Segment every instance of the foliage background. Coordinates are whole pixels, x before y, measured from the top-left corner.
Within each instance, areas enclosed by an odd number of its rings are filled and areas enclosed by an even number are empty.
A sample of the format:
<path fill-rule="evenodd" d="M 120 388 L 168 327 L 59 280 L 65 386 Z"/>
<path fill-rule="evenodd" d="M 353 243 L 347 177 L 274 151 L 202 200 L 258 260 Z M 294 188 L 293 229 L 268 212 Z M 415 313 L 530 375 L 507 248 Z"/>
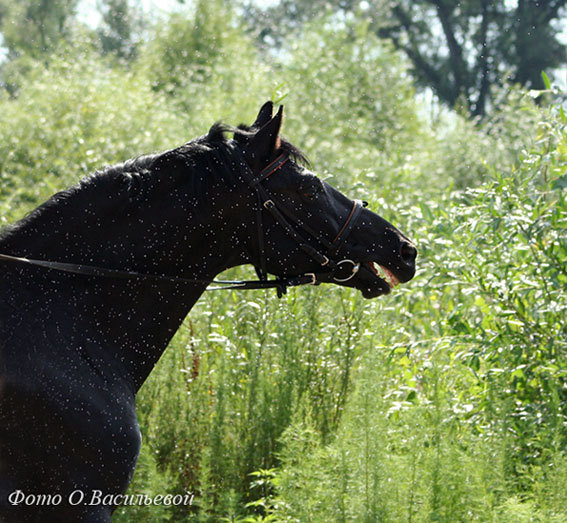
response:
<path fill-rule="evenodd" d="M 2 225 L 14 221 L 53 193 L 100 167 L 143 153 L 171 147 L 206 132 L 213 121 L 251 122 L 260 104 L 270 98 L 287 103 L 286 136 L 303 148 L 319 173 L 348 194 L 371 201 L 371 208 L 392 221 L 416 241 L 419 251 L 417 278 L 386 298 L 367 302 L 351 290 L 332 287 L 294 289 L 279 301 L 269 292 L 205 294 L 183 324 L 137 399 L 144 444 L 130 493 L 162 494 L 191 492 L 195 495 L 192 507 L 137 506 L 119 508 L 115 521 L 567 521 L 563 490 L 567 480 L 566 381 L 567 141 L 561 91 L 544 76 L 545 90 L 526 92 L 516 86 L 503 86 L 489 117 L 479 121 L 443 108 L 415 90 L 409 62 L 386 41 L 380 40 L 364 18 L 322 15 L 274 52 L 259 48 L 243 28 L 239 13 L 221 0 L 195 2 L 176 15 L 145 26 L 145 37 L 113 48 L 106 29 L 106 38 L 82 25 L 66 26 L 63 37 L 43 52 L 20 50 L 1 71 L 5 89 L 0 96 L 0 218 Z"/>

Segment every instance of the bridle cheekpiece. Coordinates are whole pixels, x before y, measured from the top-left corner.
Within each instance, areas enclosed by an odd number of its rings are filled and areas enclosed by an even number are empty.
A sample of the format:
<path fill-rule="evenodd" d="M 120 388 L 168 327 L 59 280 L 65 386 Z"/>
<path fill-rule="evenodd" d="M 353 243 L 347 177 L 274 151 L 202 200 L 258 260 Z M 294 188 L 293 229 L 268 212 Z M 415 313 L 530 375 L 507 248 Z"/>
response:
<path fill-rule="evenodd" d="M 261 183 L 277 171 L 289 160 L 288 152 L 284 152 L 271 162 L 255 177 L 247 163 L 243 160 L 243 167 L 244 177 L 250 187 L 256 192 L 258 200 L 256 211 L 256 220 L 258 237 L 259 257 L 259 265 L 255 266 L 260 281 L 267 281 L 266 256 L 264 245 L 263 214 L 264 210 L 268 211 L 276 221 L 298 244 L 301 249 L 321 266 L 322 271 L 305 273 L 298 278 L 302 279 L 309 278 L 308 284 L 314 285 L 324 282 L 332 281 L 342 283 L 351 279 L 359 272 L 360 264 L 348 259 L 338 261 L 334 259 L 355 226 L 365 202 L 355 200 L 348 216 L 345 222 L 332 241 L 327 240 L 306 224 L 301 222 L 292 211 L 281 204 L 276 204 L 273 198 Z M 302 230 L 321 243 L 327 249 L 324 253 L 308 244 L 296 228 Z M 282 283 L 276 287 L 279 297 L 286 292 L 286 278 L 274 279 Z M 351 264 L 350 273 L 342 273 L 347 264 Z"/>

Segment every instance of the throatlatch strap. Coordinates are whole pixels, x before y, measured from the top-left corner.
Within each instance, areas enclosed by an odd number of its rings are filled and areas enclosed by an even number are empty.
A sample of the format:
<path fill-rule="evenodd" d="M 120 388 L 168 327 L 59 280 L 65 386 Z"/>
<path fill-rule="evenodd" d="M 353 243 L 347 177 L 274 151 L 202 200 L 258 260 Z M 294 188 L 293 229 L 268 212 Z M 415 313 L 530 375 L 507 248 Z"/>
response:
<path fill-rule="evenodd" d="M 261 196 L 259 192 L 257 192 L 258 202 L 258 207 L 256 213 L 256 217 L 258 237 L 258 248 L 260 259 L 260 265 L 255 267 L 259 279 L 263 281 L 267 280 L 267 272 L 265 250 L 263 227 L 262 212 L 262 200 Z"/>

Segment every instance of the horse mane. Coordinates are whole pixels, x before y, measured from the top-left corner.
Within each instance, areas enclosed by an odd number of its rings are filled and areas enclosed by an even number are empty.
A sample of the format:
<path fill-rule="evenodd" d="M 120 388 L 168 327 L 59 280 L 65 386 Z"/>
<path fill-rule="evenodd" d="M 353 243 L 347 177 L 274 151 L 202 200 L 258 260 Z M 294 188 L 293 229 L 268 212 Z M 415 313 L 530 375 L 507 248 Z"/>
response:
<path fill-rule="evenodd" d="M 190 193 L 200 201 L 208 178 L 216 175 L 229 181 L 234 178 L 233 171 L 234 145 L 245 146 L 256 131 L 255 129 L 244 125 L 233 127 L 221 122 L 213 124 L 207 134 L 190 141 L 176 148 L 159 153 L 142 155 L 98 170 L 79 181 L 76 185 L 55 194 L 17 222 L 2 228 L 0 232 L 0 241 L 8 240 L 17 232 L 35 224 L 57 220 L 61 207 L 83 195 L 88 206 L 92 206 L 93 192 L 97 195 L 96 199 L 114 203 L 125 204 L 138 204 L 145 200 L 148 195 L 161 187 L 166 190 L 175 184 L 190 183 Z M 290 155 L 293 160 L 304 165 L 309 165 L 308 159 L 301 151 L 287 140 L 282 137 L 280 150 Z M 233 133 L 234 141 L 227 138 L 227 133 Z"/>

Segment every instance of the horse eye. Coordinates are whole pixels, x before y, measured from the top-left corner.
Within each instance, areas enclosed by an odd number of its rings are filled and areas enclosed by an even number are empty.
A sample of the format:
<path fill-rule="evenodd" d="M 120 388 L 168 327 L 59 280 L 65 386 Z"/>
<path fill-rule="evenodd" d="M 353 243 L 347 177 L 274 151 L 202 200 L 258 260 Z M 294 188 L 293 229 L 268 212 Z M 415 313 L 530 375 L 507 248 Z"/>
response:
<path fill-rule="evenodd" d="M 312 192 L 303 192 L 302 195 L 304 198 L 310 201 L 314 200 L 316 197 L 316 196 L 315 192 L 311 191 Z"/>
<path fill-rule="evenodd" d="M 309 201 L 315 200 L 322 189 L 322 187 L 319 180 L 315 178 L 303 181 L 299 188 L 299 192 L 303 198 Z"/>

